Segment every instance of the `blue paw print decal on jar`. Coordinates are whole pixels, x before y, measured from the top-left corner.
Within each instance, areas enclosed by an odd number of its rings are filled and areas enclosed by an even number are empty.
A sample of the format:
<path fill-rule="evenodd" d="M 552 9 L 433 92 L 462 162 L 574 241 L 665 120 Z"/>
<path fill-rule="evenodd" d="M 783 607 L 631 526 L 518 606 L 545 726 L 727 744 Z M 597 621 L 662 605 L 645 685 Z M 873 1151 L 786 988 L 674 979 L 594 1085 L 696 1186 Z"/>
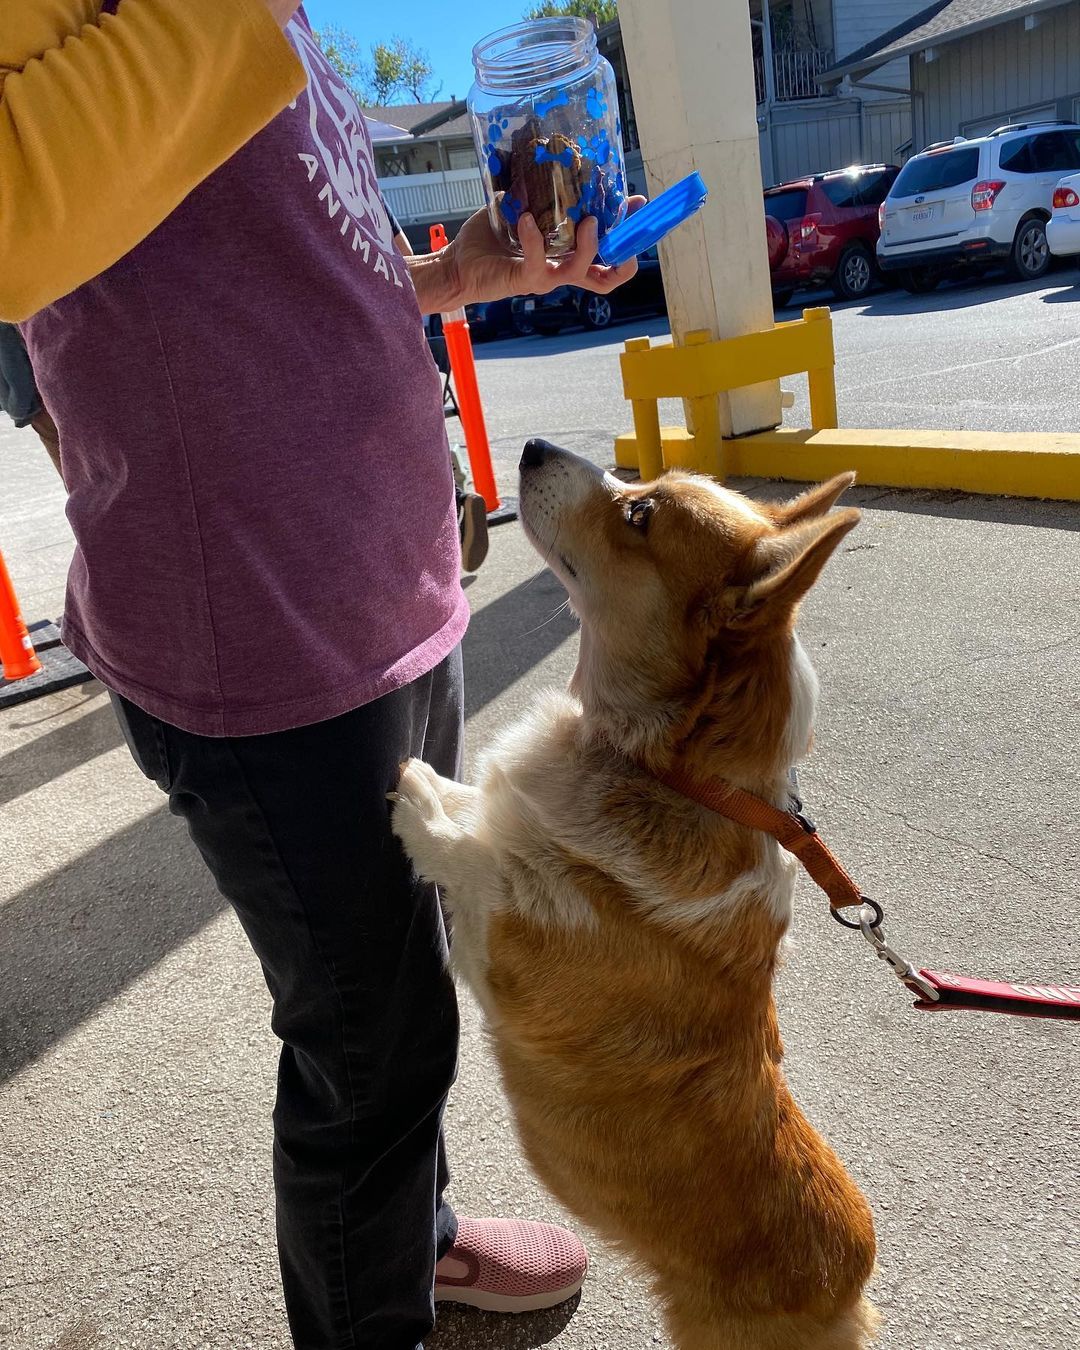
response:
<path fill-rule="evenodd" d="M 488 140 L 484 147 L 488 170 L 494 176 L 502 172 L 502 159 L 499 153 L 498 144 L 509 125 L 509 120 L 498 113 L 488 114 L 487 136 Z"/>
<path fill-rule="evenodd" d="M 613 154 L 613 149 L 606 129 L 602 129 L 596 136 L 590 138 L 578 137 L 578 143 L 583 156 L 590 158 L 597 164 L 606 164 Z"/>
<path fill-rule="evenodd" d="M 595 119 L 599 119 L 605 116 L 607 109 L 607 105 L 601 95 L 600 90 L 594 87 L 589 90 L 586 97 L 586 110 L 589 116 Z"/>
<path fill-rule="evenodd" d="M 510 226 L 515 227 L 524 208 L 524 204 L 517 198 L 505 193 L 500 202 L 500 211 Z"/>

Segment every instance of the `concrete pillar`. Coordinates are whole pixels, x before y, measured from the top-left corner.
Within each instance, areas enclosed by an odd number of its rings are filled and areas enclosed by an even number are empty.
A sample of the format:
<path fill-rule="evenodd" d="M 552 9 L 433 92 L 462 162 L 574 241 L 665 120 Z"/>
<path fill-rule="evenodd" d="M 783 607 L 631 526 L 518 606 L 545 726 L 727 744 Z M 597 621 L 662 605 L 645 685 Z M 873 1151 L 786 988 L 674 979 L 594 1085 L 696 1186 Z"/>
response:
<path fill-rule="evenodd" d="M 696 169 L 711 190 L 705 210 L 667 238 L 659 248 L 674 339 L 681 343 L 687 333 L 702 328 L 723 339 L 773 327 L 773 309 L 764 222 L 750 22 L 746 0 L 620 0 L 619 13 L 649 191 L 653 195 Z M 738 435 L 773 427 L 782 419 L 778 381 L 719 396 L 718 423 L 723 435 Z M 688 427 L 696 432 L 693 409 L 687 409 Z"/>

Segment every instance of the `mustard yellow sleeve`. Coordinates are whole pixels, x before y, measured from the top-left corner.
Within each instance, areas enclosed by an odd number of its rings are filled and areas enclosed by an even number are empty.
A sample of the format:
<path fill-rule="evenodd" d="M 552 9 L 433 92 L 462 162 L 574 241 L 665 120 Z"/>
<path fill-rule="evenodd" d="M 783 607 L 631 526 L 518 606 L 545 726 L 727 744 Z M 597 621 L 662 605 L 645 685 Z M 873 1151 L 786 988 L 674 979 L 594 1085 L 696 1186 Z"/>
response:
<path fill-rule="evenodd" d="M 306 83 L 303 67 L 282 31 L 259 0 L 122 0 L 115 15 L 97 15 L 101 0 L 4 0 L 0 31 L 0 319 L 19 322 L 104 271 L 151 232 L 199 184 L 296 97 Z"/>

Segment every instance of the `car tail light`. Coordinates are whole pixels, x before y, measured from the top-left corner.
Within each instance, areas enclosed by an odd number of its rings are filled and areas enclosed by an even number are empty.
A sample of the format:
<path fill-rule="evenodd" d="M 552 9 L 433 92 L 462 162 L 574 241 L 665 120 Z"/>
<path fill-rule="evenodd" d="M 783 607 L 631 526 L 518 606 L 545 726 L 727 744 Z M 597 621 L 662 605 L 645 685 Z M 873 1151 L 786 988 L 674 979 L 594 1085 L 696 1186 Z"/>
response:
<path fill-rule="evenodd" d="M 1055 190 L 1053 197 L 1053 209 L 1073 208 L 1080 204 L 1080 197 L 1074 189 L 1059 187 Z"/>
<path fill-rule="evenodd" d="M 886 204 L 883 200 L 878 207 L 878 226 L 880 234 L 884 232 L 886 219 Z"/>
<path fill-rule="evenodd" d="M 997 196 L 1006 186 L 1005 182 L 998 180 L 981 180 L 974 185 L 971 195 L 971 204 L 974 211 L 992 210 Z"/>
<path fill-rule="evenodd" d="M 818 227 L 821 217 L 819 213 L 805 216 L 796 226 L 793 233 L 796 240 L 801 244 L 811 246 L 816 243 Z"/>

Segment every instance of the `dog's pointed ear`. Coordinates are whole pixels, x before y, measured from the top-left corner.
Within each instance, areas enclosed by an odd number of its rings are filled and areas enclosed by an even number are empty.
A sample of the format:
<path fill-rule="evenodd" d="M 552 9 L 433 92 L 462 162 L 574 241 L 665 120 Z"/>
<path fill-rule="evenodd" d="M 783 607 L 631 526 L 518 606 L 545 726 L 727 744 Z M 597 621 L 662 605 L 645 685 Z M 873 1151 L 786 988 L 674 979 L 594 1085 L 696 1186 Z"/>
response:
<path fill-rule="evenodd" d="M 832 508 L 843 493 L 856 481 L 855 471 L 848 471 L 810 489 L 788 502 L 775 505 L 770 509 L 773 520 L 782 528 L 822 517 Z"/>
<path fill-rule="evenodd" d="M 736 626 L 750 626 L 771 616 L 789 612 L 800 602 L 817 579 L 826 563 L 841 540 L 860 520 L 860 512 L 853 508 L 846 508 L 823 517 L 809 519 L 760 538 L 751 551 L 747 566 L 750 579 L 737 593 L 732 623 Z"/>

